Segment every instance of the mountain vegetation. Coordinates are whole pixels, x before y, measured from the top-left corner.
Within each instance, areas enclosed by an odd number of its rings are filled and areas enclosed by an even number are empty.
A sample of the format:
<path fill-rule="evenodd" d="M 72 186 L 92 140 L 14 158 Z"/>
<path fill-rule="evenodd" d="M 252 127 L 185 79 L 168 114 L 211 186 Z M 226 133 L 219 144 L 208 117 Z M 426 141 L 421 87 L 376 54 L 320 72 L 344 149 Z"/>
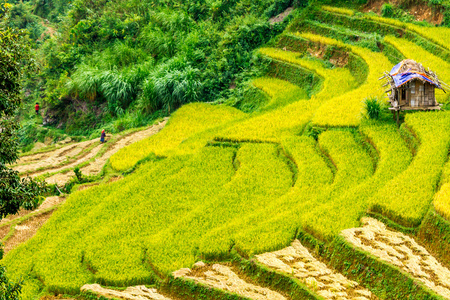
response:
<path fill-rule="evenodd" d="M 21 103 L 20 92 L 21 94 L 21 79 L 24 71 L 28 69 L 32 68 L 33 62 L 28 50 L 27 35 L 25 31 L 10 28 L 5 24 L 8 16 L 10 6 L 3 3 L 0 7 L 0 116 L 0 219 L 10 214 L 15 214 L 21 207 L 30 209 L 36 207 L 38 202 L 37 197 L 41 191 L 41 184 L 28 178 L 21 179 L 18 172 L 11 169 L 10 164 L 14 163 L 18 158 L 17 130 L 19 126 L 14 118 L 14 114 Z"/>
<path fill-rule="evenodd" d="M 399 122 L 391 117 L 380 76 L 407 57 L 429 66 L 444 81 L 449 81 L 450 49 L 447 42 L 450 31 L 447 1 L 432 1 L 389 3 L 359 1 L 237 0 L 141 1 L 39 0 L 15 2 L 5 26 L 27 29 L 37 67 L 23 82 L 24 105 L 13 111 L 21 124 L 22 161 L 13 166 L 16 178 L 28 174 L 54 183 L 58 204 L 0 223 L 3 243 L 11 241 L 37 217 L 52 212 L 38 231 L 10 247 L 1 262 L 14 282 L 22 282 L 21 299 L 73 297 L 88 300 L 109 289 L 108 298 L 132 290 L 158 292 L 171 299 L 268 299 L 270 294 L 282 299 L 450 299 L 450 268 L 449 169 L 450 129 L 449 94 L 436 90 L 436 99 L 443 105 L 440 111 L 402 111 Z M 116 134 L 103 144 L 98 141 L 100 127 Z M 429 24 L 413 12 L 422 11 L 432 13 Z M 35 115 L 31 108 L 37 101 L 44 107 L 42 115 Z M 28 152 L 38 140 L 51 145 Z M 66 180 L 63 198 L 57 180 Z M 251 282 L 243 288 L 231 289 L 240 281 Z M 98 163 L 91 176 L 81 173 Z M 132 135 L 146 131 L 146 135 L 132 141 Z M 54 143 L 68 136 L 67 143 Z M 14 86 L 16 98 L 20 85 Z"/>

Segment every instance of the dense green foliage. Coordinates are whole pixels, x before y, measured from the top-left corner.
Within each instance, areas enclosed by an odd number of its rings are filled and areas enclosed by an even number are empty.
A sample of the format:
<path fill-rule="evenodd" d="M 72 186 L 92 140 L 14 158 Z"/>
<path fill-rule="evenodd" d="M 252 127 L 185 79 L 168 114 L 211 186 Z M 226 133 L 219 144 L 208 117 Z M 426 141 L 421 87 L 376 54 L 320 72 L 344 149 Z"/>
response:
<path fill-rule="evenodd" d="M 305 5 L 306 1 L 279 0 L 239 1 L 95 1 L 78 0 L 65 7 L 63 1 L 49 1 L 44 5 L 40 2 L 24 4 L 20 2 L 14 6 L 18 19 L 25 20 L 32 9 L 35 20 L 30 17 L 30 23 L 44 27 L 46 39 L 37 38 L 38 32 L 32 38 L 39 41 L 36 51 L 41 68 L 39 76 L 33 79 L 34 91 L 30 96 L 30 101 L 43 98 L 46 124 L 52 124 L 72 134 L 86 134 L 101 126 L 112 132 L 146 124 L 155 117 L 172 112 L 183 104 L 195 101 L 212 101 L 235 94 L 229 87 L 236 86 L 240 93 L 251 76 L 264 67 L 254 63 L 253 49 L 265 43 L 282 30 L 287 22 L 270 24 L 269 19 L 293 5 L 297 7 Z M 33 26 L 15 22 L 15 27 L 26 28 Z M 56 23 L 40 20 L 39 16 L 48 18 Z M 115 120 L 120 120 L 121 127 L 114 125 Z M 22 134 L 31 134 L 34 130 L 30 129 Z"/>
<path fill-rule="evenodd" d="M 0 215 L 0 219 L 9 214 L 14 214 L 22 207 L 30 209 L 36 207 L 41 185 L 37 182 L 30 179 L 21 179 L 16 171 L 9 168 L 9 164 L 14 163 L 18 157 L 18 151 L 17 134 L 18 124 L 14 118 L 14 114 L 21 101 L 20 95 L 21 83 L 21 78 L 24 71 L 31 67 L 32 61 L 28 52 L 29 50 L 26 38 L 26 34 L 24 31 L 12 29 L 6 25 L 9 15 L 9 4 L 0 3 L 0 111 Z"/>
<path fill-rule="evenodd" d="M 2 266 L 0 266 L 0 295 L 1 299 L 10 300 L 20 300 L 21 284 L 20 282 L 13 282 L 8 279 L 5 268 Z"/>

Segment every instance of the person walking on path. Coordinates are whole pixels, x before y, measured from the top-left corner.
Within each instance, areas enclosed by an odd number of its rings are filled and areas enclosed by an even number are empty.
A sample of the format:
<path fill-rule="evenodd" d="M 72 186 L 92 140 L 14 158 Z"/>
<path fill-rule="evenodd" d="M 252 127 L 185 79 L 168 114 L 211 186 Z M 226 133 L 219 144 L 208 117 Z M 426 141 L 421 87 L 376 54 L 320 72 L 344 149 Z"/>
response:
<path fill-rule="evenodd" d="M 36 115 L 39 115 L 39 111 L 40 107 L 38 103 L 36 103 L 35 108 Z"/>
<path fill-rule="evenodd" d="M 103 143 L 105 142 L 106 133 L 104 129 L 103 129 L 101 133 L 100 141 Z"/>

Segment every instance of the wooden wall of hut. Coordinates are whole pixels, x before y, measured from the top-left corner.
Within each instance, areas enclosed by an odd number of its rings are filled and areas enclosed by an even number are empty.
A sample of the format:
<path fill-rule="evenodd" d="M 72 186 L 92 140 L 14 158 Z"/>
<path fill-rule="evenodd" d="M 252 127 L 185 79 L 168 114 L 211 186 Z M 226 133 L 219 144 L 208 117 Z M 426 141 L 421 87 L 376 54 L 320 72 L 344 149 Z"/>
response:
<path fill-rule="evenodd" d="M 410 100 L 410 106 L 413 107 L 431 106 L 435 105 L 435 92 L 434 94 L 435 87 L 430 84 L 426 82 L 424 84 L 421 80 L 416 80 L 409 83 L 411 95 Z"/>

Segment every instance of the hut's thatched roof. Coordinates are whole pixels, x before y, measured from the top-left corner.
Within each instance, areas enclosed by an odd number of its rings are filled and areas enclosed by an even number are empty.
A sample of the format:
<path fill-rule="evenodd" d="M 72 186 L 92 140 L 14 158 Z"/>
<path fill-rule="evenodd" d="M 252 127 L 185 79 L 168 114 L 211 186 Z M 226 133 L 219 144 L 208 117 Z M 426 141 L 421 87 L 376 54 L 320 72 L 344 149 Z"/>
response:
<path fill-rule="evenodd" d="M 440 89 L 442 89 L 440 82 L 435 73 L 430 70 L 426 70 L 421 64 L 411 59 L 405 59 L 393 67 L 389 74 L 392 79 L 393 79 L 395 87 L 397 88 L 414 79 L 417 79 L 422 81 L 427 82 L 435 86 Z"/>

